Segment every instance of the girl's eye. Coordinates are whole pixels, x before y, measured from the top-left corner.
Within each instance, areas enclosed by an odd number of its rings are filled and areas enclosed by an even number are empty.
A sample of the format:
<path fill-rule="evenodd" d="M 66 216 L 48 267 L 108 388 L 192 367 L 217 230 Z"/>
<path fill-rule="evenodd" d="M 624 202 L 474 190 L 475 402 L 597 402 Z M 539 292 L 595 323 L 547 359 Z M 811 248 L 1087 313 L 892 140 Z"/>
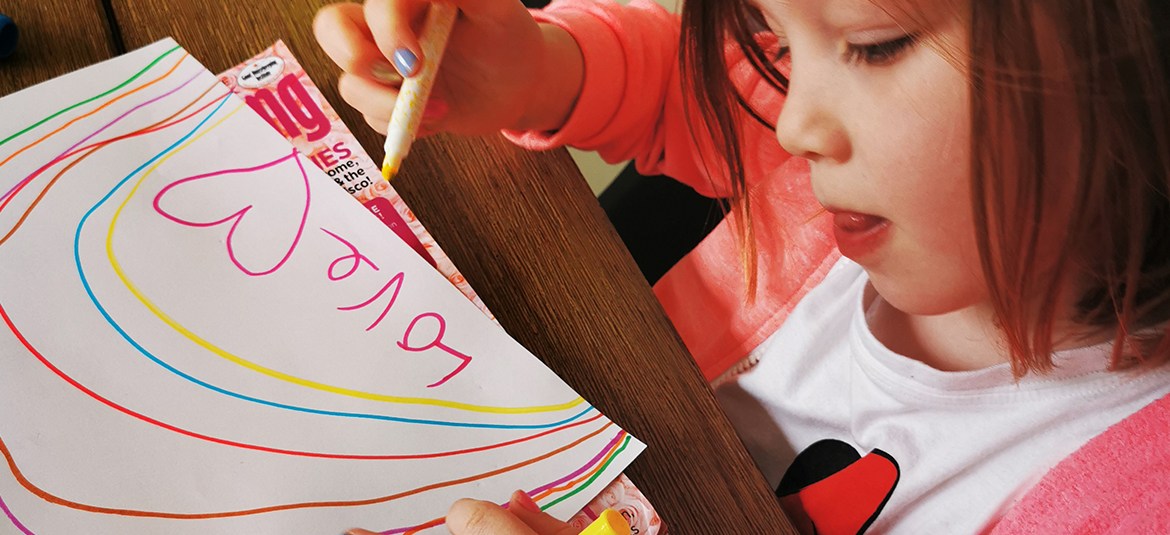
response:
<path fill-rule="evenodd" d="M 896 39 L 879 43 L 863 45 L 848 44 L 846 54 L 847 60 L 852 63 L 863 63 L 871 65 L 887 65 L 896 59 L 899 55 L 917 42 L 918 34 L 908 34 Z"/>

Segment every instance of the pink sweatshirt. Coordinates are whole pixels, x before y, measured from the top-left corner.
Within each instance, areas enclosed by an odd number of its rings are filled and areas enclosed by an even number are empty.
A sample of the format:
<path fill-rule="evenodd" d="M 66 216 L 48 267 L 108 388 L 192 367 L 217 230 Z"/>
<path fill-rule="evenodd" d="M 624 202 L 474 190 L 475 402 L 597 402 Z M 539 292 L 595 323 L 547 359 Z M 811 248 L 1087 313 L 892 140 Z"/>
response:
<path fill-rule="evenodd" d="M 778 329 L 798 301 L 824 278 L 829 268 L 841 257 L 833 241 L 831 216 L 822 213 L 811 191 L 807 162 L 784 152 L 770 129 L 746 118 L 743 151 L 758 249 L 758 294 L 753 302 L 746 301 L 741 258 L 732 217 L 726 218 L 703 242 L 665 275 L 653 289 L 708 381 L 724 373 Z M 684 98 L 678 65 L 679 19 L 649 0 L 634 0 L 627 6 L 583 0 L 560 0 L 533 17 L 565 28 L 581 46 L 585 67 L 583 90 L 567 123 L 557 133 L 513 132 L 508 135 L 519 145 L 536 150 L 568 145 L 598 152 L 607 162 L 634 160 L 640 173 L 669 175 L 707 196 L 728 196 L 727 177 L 717 169 L 709 172 L 703 161 L 714 162 L 719 151 L 698 123 L 693 137 L 685 117 L 699 117 L 695 103 Z M 1057 466 L 1004 516 L 992 533 L 1170 533 L 1170 406 L 1167 396 L 1113 427 Z M 735 50 L 728 52 L 732 80 L 756 111 L 766 118 L 776 118 L 785 98 L 765 83 L 748 62 Z"/>

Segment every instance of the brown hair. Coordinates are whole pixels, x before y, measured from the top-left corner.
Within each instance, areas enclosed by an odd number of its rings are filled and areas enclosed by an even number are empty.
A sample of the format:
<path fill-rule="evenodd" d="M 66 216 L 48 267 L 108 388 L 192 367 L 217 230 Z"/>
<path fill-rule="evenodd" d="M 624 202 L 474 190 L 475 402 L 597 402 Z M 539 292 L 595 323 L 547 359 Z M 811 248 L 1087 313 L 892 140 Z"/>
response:
<path fill-rule="evenodd" d="M 750 200 L 748 196 L 741 147 L 741 124 L 747 117 L 774 129 L 772 124 L 753 110 L 729 79 L 726 53 L 729 45 L 737 47 L 771 87 L 785 93 L 788 81 L 774 66 L 774 61 L 755 36 L 767 28 L 758 11 L 743 1 L 708 0 L 683 2 L 681 41 L 679 48 L 682 82 L 687 93 L 696 97 L 703 125 L 715 146 L 723 149 L 722 161 L 730 183 L 731 213 L 739 235 L 748 299 L 754 298 L 756 286 L 756 248 L 752 229 Z M 693 134 L 697 129 L 688 115 L 687 123 Z"/>
<path fill-rule="evenodd" d="M 1115 331 L 1113 369 L 1170 360 L 1170 340 L 1163 325 L 1170 317 L 1170 92 L 1170 3 L 1160 0 L 970 0 L 968 65 L 971 81 L 971 189 L 977 241 L 987 285 L 1016 376 L 1050 370 L 1061 289 L 1074 282 L 1086 288 L 1077 301 L 1075 323 L 1100 332 Z M 759 12 L 745 0 L 689 0 L 683 5 L 680 55 L 684 87 L 697 100 L 706 133 L 724 152 L 723 170 L 729 175 L 749 291 L 755 290 L 756 265 L 739 132 L 746 117 L 769 124 L 755 113 L 729 81 L 725 50 L 736 45 L 770 84 L 783 93 L 787 83 L 753 35 L 766 29 Z M 1074 205 L 1054 267 L 1042 274 L 1035 253 L 1040 240 L 1038 223 L 1044 219 L 1046 151 L 1043 111 L 1048 88 L 1042 73 L 1036 23 L 1039 12 L 1053 25 L 1072 79 L 1080 146 L 1076 161 Z"/>

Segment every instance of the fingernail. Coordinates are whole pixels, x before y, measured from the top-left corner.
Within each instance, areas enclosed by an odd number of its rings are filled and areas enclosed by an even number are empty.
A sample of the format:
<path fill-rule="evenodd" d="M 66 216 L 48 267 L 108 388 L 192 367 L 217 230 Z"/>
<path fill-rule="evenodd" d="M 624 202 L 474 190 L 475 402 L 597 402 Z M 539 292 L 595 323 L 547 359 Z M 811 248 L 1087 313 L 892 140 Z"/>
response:
<path fill-rule="evenodd" d="M 515 502 L 527 511 L 538 514 L 542 512 L 539 506 L 523 491 L 518 490 L 512 495 Z"/>
<path fill-rule="evenodd" d="M 395 51 L 393 55 L 393 61 L 399 73 L 404 77 L 408 77 L 413 74 L 417 61 L 416 55 L 408 49 L 404 48 Z"/>
<path fill-rule="evenodd" d="M 448 112 L 449 108 L 445 101 L 438 99 L 429 99 L 424 109 L 422 118 L 425 120 L 438 120 L 445 116 Z"/>
<path fill-rule="evenodd" d="M 402 78 L 388 62 L 381 61 L 377 61 L 370 65 L 370 73 L 377 79 L 381 81 L 393 84 L 401 82 Z"/>

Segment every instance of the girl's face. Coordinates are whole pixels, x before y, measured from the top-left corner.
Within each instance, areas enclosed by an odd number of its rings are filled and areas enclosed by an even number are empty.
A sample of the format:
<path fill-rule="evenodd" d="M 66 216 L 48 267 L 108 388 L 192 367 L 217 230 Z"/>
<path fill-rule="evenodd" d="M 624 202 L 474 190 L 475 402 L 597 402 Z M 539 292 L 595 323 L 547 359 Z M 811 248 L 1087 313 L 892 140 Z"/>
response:
<path fill-rule="evenodd" d="M 905 8 L 871 0 L 758 0 L 758 6 L 771 27 L 788 46 L 792 65 L 787 99 L 776 124 L 777 139 L 788 152 L 810 160 L 815 197 L 834 216 L 835 232 L 841 251 L 866 269 L 875 288 L 892 306 L 912 315 L 931 315 L 953 311 L 984 302 L 988 296 L 976 244 L 970 194 L 970 127 L 968 78 L 963 64 L 968 40 L 964 5 L 950 0 L 914 1 L 914 16 L 905 16 Z"/>

